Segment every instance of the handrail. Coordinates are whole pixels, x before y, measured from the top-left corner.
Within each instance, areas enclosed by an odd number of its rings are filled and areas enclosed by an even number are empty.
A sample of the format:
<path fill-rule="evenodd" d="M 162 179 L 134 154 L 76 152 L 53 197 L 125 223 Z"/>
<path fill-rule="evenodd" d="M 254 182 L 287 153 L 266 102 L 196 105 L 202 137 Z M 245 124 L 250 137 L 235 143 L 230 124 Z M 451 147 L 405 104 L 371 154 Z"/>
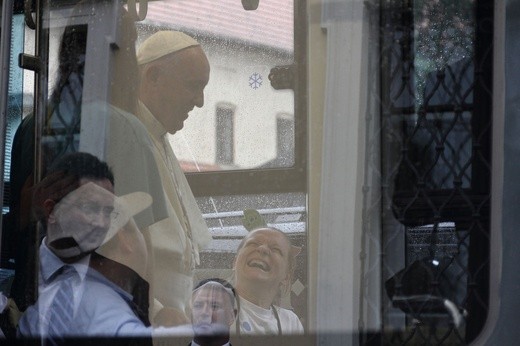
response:
<path fill-rule="evenodd" d="M 261 215 L 274 214 L 285 214 L 298 213 L 302 213 L 306 211 L 305 207 L 289 207 L 285 208 L 281 208 L 261 209 L 257 210 Z M 232 217 L 239 217 L 244 215 L 242 211 L 232 211 L 228 212 L 224 212 L 208 213 L 203 214 L 204 219 L 214 219 Z"/>
<path fill-rule="evenodd" d="M 25 22 L 28 27 L 33 30 L 37 29 L 36 28 L 36 24 L 32 16 L 31 12 L 33 1 L 34 0 L 25 0 L 24 3 L 24 10 Z"/>
<path fill-rule="evenodd" d="M 148 0 L 128 0 L 127 6 L 129 12 L 133 17 L 138 19 L 135 21 L 142 21 L 146 18 L 148 7 Z M 137 3 L 139 3 L 139 12 L 137 9 Z"/>

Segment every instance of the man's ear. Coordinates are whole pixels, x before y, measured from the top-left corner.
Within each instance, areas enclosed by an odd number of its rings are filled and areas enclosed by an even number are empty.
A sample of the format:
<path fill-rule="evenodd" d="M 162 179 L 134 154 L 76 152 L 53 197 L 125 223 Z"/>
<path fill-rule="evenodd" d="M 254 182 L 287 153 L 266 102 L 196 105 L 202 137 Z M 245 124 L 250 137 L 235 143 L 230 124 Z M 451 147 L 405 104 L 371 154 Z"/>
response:
<path fill-rule="evenodd" d="M 43 207 L 45 214 L 45 219 L 49 221 L 46 222 L 50 223 L 54 223 L 55 222 L 55 218 L 52 212 L 53 212 L 56 203 L 55 201 L 51 199 L 48 199 L 43 202 Z"/>
<path fill-rule="evenodd" d="M 157 82 L 159 78 L 161 73 L 159 67 L 155 65 L 152 64 L 151 66 L 147 66 L 143 74 L 143 78 L 145 81 L 147 85 L 155 85 Z"/>

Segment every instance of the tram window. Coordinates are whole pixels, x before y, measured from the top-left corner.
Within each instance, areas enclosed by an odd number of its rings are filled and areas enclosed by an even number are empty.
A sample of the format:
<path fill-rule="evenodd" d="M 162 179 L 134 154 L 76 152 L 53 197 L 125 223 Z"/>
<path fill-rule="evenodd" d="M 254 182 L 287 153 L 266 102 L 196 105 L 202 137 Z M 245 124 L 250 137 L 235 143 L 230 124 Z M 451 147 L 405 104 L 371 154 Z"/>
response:
<path fill-rule="evenodd" d="M 234 158 L 235 126 L 234 115 L 235 111 L 233 106 L 228 106 L 218 105 L 216 112 L 216 131 L 219 135 L 216 140 L 216 163 L 224 165 L 229 165 L 234 163 Z"/>
<path fill-rule="evenodd" d="M 198 167 L 199 174 L 190 168 L 188 179 L 196 195 L 235 194 L 305 190 L 305 104 L 299 101 L 304 94 L 303 56 L 304 52 L 302 43 L 304 31 L 295 31 L 294 17 L 302 12 L 303 4 L 296 5 L 292 0 L 278 1 L 264 1 L 256 11 L 244 11 L 239 1 L 226 1 L 218 5 L 209 2 L 196 6 L 189 2 L 149 2 L 146 20 L 137 24 L 140 41 L 163 28 L 185 31 L 198 39 L 206 52 L 211 65 L 211 76 L 205 91 L 204 107 L 192 110 L 180 133 L 169 138 L 179 159 L 187 167 Z M 219 145 L 225 142 L 222 136 L 228 137 L 229 133 L 219 131 L 219 114 L 213 111 L 220 102 L 227 102 L 234 105 L 234 147 L 232 166 L 228 158 L 222 161 Z M 285 124 L 289 127 L 282 148 L 277 137 L 280 122 L 278 113 L 290 114 L 294 120 Z M 294 81 L 282 87 L 278 81 L 284 78 Z M 292 157 L 292 161 L 279 159 L 285 152 Z M 281 183 L 275 188 L 269 185 L 269 180 Z"/>
<path fill-rule="evenodd" d="M 481 336 L 499 308 L 509 312 L 494 333 L 514 334 L 515 310 L 510 298 L 518 287 L 518 275 L 509 275 L 514 270 L 515 208 L 517 136 L 517 98 L 503 86 L 517 88 L 516 69 L 502 77 L 501 56 L 518 50 L 518 25 L 510 25 L 507 38 L 500 30 L 508 7 L 507 21 L 520 22 L 514 0 L 504 4 L 490 0 L 350 0 L 263 0 L 259 0 L 135 1 L 76 0 L 32 2 L 16 0 L 12 39 L 23 38 L 23 4 L 37 6 L 41 17 L 30 45 L 40 45 L 31 64 L 38 70 L 35 96 L 31 81 L 22 86 L 16 60 L 22 49 L 11 51 L 8 125 L 6 130 L 0 291 L 7 291 L 15 267 L 18 280 L 11 292 L 22 310 L 36 301 L 39 239 L 44 236 L 43 226 L 27 216 L 27 228 L 13 225 L 8 200 L 16 200 L 25 182 L 39 181 L 57 158 L 68 152 L 89 152 L 113 165 L 116 195 L 126 195 L 125 186 L 152 194 L 152 205 L 136 215 L 112 243 L 96 252 L 93 263 L 121 274 L 119 263 L 131 270 L 120 277 L 103 277 L 115 285 L 132 281 L 135 300 L 121 305 L 137 308 L 130 314 L 157 328 L 189 322 L 190 284 L 209 278 L 236 278 L 235 256 L 251 227 L 274 226 L 288 236 L 280 241 L 297 257 L 288 257 L 287 268 L 296 263 L 295 275 L 278 278 L 268 302 L 290 310 L 294 324 L 306 326 L 303 339 L 294 341 L 280 330 L 280 316 L 273 317 L 272 335 L 250 344 L 348 345 L 427 344 L 469 344 Z M 195 105 L 181 129 L 165 135 L 164 126 L 151 109 L 140 108 L 136 79 L 145 75 L 135 53 L 152 34 L 162 31 L 178 30 L 194 37 L 205 51 L 211 69 L 202 104 Z M 24 120 L 38 120 L 27 133 L 37 144 L 8 159 L 14 129 Z M 83 200 L 69 204 L 76 214 L 116 217 L 124 213 Z M 245 263 L 256 272 L 271 273 L 271 264 L 256 258 Z M 119 248 L 127 251 L 111 264 L 95 261 Z M 19 175 L 12 168 L 20 163 L 35 166 Z M 169 66 L 151 78 L 178 73 L 177 68 Z M 251 321 L 237 320 L 235 328 L 251 329 Z M 149 300 L 144 292 L 153 292 L 155 300 L 147 315 Z M 508 98 L 509 114 L 503 115 L 503 98 Z M 264 245 L 264 254 L 284 251 Z M 36 111 L 25 109 L 33 97 Z M 101 299 L 92 299 L 86 308 L 96 306 Z M 63 37 L 73 40 L 60 48 Z M 494 285 L 503 285 L 499 296 Z M 516 61 L 517 53 L 504 60 Z M 118 248 L 120 238 L 129 241 Z M 142 260 L 153 258 L 153 266 Z"/>
<path fill-rule="evenodd" d="M 2 229 L 13 229 L 15 221 L 9 213 L 12 201 L 11 195 L 12 185 L 10 168 L 13 161 L 19 161 L 21 158 L 11 158 L 11 152 L 15 133 L 23 117 L 32 105 L 32 95 L 24 93 L 23 82 L 23 74 L 21 70 L 13 66 L 17 59 L 18 54 L 23 51 L 24 35 L 25 31 L 23 19 L 23 15 L 17 14 L 12 17 L 11 30 L 11 47 L 16 47 L 9 54 L 10 68 L 8 72 L 9 78 L 6 121 L 6 130 L 4 144 L 4 166 L 3 179 L 4 183 L 2 211 Z M 13 267 L 13 249 L 12 246 L 6 250 L 1 252 L 1 263 L 2 267 L 10 271 Z M 3 292 L 9 289 L 12 279 L 12 275 L 3 275 L 2 286 Z M 14 241 L 12 233 L 2 232 L 2 241 L 12 245 Z"/>
<path fill-rule="evenodd" d="M 282 2 L 266 0 L 258 12 L 246 12 L 240 2 L 228 1 L 224 12 L 209 11 L 207 6 L 223 6 L 207 0 L 206 7 L 194 2 L 156 1 L 148 3 L 145 21 L 134 23 L 132 3 L 97 1 L 40 3 L 42 19 L 36 33 L 38 63 L 36 112 L 25 117 L 28 128 L 24 136 L 31 154 L 29 174 L 18 174 L 18 179 L 31 182 L 43 179 L 55 164 L 71 153 L 91 153 L 113 165 L 115 181 L 111 186 L 118 195 L 129 185 L 138 184 L 153 196 L 153 207 L 134 217 L 136 228 L 158 227 L 164 230 L 152 233 L 150 242 L 159 249 L 152 256 L 163 256 L 164 261 L 154 261 L 154 281 L 176 275 L 170 286 L 155 285 L 168 302 L 161 311 L 179 311 L 184 319 L 189 311 L 186 289 L 194 278 L 199 279 L 231 271 L 238 244 L 247 233 L 242 223 L 244 209 L 256 209 L 264 222 L 281 230 L 289 238 L 281 238 L 285 260 L 292 263 L 290 242 L 304 248 L 307 241 L 306 213 L 305 122 L 306 115 L 304 73 L 304 30 L 299 35 L 300 43 L 295 50 L 295 15 L 303 13 L 304 5 L 295 6 L 292 0 Z M 144 135 L 145 121 L 137 116 L 137 98 L 139 67 L 135 49 L 152 33 L 160 30 L 179 30 L 194 37 L 206 52 L 211 68 L 210 83 L 205 91 L 204 107 L 193 111 L 183 130 L 158 147 L 155 137 Z M 49 213 L 38 213 L 38 227 L 31 222 L 23 230 L 30 238 L 23 254 L 16 253 L 17 273 L 16 298 L 23 310 L 42 298 L 46 282 L 36 280 L 49 248 L 55 254 L 48 227 L 54 227 L 58 212 L 51 208 Z M 301 255 L 295 277 L 278 278 L 288 290 L 272 298 L 272 303 L 297 311 L 298 315 L 288 311 L 300 333 L 307 314 L 307 256 Z M 188 174 L 191 189 L 173 160 L 157 157 L 169 152 L 169 144 L 178 157 L 182 167 L 196 167 L 196 172 Z M 70 215 L 94 214 L 95 209 L 87 203 L 67 203 L 75 212 Z M 159 237 L 162 231 L 182 230 L 189 229 L 168 243 Z M 161 314 L 151 310 L 152 323 L 165 323 Z M 55 200 L 54 208 L 74 194 L 75 190 Z M 141 276 L 142 255 L 136 267 L 129 267 Z M 67 241 L 81 247 L 80 240 L 70 236 Z M 205 234 L 204 222 L 208 224 L 210 234 Z M 257 31 L 261 22 L 267 31 Z M 183 296 L 172 294 L 181 289 Z M 32 211 L 32 206 L 26 206 L 25 212 Z M 198 199 L 191 197 L 190 188 Z M 149 304 L 145 298 L 139 304 Z M 164 177 L 166 171 L 173 176 Z"/>

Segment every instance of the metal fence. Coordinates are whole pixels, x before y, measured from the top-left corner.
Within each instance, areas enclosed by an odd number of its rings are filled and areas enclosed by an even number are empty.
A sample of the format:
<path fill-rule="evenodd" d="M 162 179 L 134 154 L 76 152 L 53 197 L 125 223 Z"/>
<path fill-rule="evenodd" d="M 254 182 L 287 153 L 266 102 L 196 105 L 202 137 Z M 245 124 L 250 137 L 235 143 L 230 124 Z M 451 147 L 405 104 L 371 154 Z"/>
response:
<path fill-rule="evenodd" d="M 489 278 L 489 242 L 491 154 L 491 106 L 492 2 L 472 0 L 427 2 L 423 1 L 394 0 L 381 2 L 378 11 L 377 58 L 372 57 L 372 63 L 378 65 L 380 73 L 370 79 L 370 100 L 367 119 L 369 153 L 366 166 L 370 173 L 366 177 L 363 234 L 364 241 L 362 295 L 360 327 L 364 327 L 370 317 L 379 324 L 381 334 L 377 337 L 366 334 L 362 338 L 363 344 L 465 344 L 474 339 L 482 329 L 488 312 Z M 379 296 L 369 292 L 374 284 L 379 288 Z"/>

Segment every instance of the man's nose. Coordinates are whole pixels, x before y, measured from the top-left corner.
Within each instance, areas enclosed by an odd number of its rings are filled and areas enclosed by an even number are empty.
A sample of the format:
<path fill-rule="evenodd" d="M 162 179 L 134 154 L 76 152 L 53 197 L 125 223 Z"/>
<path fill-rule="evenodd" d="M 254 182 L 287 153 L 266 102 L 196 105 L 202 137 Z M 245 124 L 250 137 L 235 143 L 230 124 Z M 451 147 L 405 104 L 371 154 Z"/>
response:
<path fill-rule="evenodd" d="M 205 304 L 201 312 L 201 315 L 205 317 L 208 317 L 212 315 L 212 309 L 210 305 L 209 304 Z"/>
<path fill-rule="evenodd" d="M 195 97 L 194 102 L 195 106 L 199 108 L 202 108 L 204 104 L 204 90 L 200 90 Z"/>
<path fill-rule="evenodd" d="M 263 244 L 259 246 L 258 246 L 257 250 L 261 253 L 266 255 L 270 254 L 271 250 L 270 249 L 267 245 Z"/>
<path fill-rule="evenodd" d="M 98 227 L 102 227 L 106 228 L 109 226 L 110 222 L 110 217 L 107 217 L 104 212 L 100 211 L 95 213 L 91 216 L 91 224 L 94 226 Z"/>

